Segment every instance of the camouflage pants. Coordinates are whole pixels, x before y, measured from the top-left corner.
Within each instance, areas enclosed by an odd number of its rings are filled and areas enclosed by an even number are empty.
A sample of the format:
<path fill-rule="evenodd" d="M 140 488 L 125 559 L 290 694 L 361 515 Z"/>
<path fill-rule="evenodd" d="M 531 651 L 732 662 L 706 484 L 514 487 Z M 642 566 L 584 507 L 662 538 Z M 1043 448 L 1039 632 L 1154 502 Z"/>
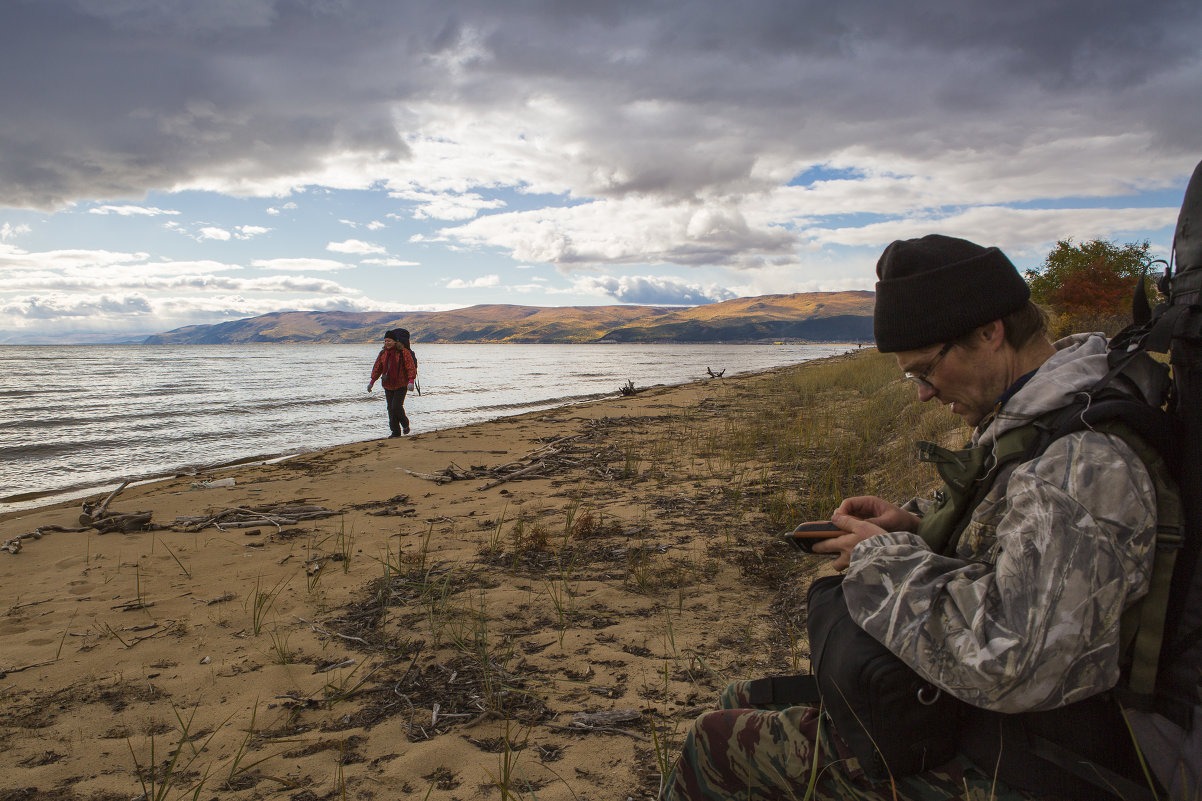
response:
<path fill-rule="evenodd" d="M 942 801 L 946 799 L 1017 801 L 1035 798 L 998 784 L 966 760 L 954 760 L 936 769 L 890 782 L 872 783 L 864 775 L 844 745 L 828 728 L 815 708 L 805 706 L 752 708 L 746 696 L 748 682 L 737 682 L 728 686 L 719 699 L 720 710 L 703 714 L 692 724 L 677 762 L 665 784 L 662 801 L 792 801 L 805 798 L 868 801 Z"/>

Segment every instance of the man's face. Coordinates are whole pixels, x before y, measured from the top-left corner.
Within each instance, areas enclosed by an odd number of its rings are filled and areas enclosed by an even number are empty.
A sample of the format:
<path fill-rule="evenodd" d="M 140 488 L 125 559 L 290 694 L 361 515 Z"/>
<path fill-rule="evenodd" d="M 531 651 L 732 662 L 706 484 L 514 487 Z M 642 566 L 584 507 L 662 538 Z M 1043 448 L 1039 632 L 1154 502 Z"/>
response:
<path fill-rule="evenodd" d="M 952 412 L 961 417 L 971 426 L 975 426 L 991 411 L 1004 386 L 998 387 L 1000 371 L 988 362 L 986 349 L 974 347 L 971 341 L 949 345 L 937 344 L 926 348 L 895 353 L 900 368 L 917 384 L 919 397 L 922 403 L 936 398 L 941 404 L 949 406 Z"/>

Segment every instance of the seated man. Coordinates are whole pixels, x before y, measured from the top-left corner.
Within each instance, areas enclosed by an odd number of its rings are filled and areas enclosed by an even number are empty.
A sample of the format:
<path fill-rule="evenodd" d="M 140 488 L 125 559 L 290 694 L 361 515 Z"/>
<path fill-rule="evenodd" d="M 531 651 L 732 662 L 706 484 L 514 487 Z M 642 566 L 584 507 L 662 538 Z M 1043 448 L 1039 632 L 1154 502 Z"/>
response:
<path fill-rule="evenodd" d="M 935 553 L 916 533 L 930 502 L 914 500 L 902 507 L 873 496 L 847 498 L 831 518 L 846 534 L 815 545 L 814 551 L 834 555 L 851 618 L 923 679 L 981 711 L 963 724 L 961 752 L 948 764 L 895 780 L 895 790 L 848 769 L 839 737 L 811 706 L 751 709 L 744 681 L 724 692 L 719 711 L 704 714 L 694 723 L 665 787 L 665 799 L 803 798 L 813 780 L 817 798 L 957 798 L 978 787 L 981 798 L 1108 797 L 1105 790 L 1051 764 L 1035 783 L 1024 779 L 1025 766 L 999 757 L 998 719 L 1047 715 L 1054 733 L 1064 707 L 1090 699 L 1102 711 L 1074 733 L 1092 758 L 1137 783 L 1144 782 L 1117 704 L 1099 702 L 1120 678 L 1119 618 L 1148 589 L 1157 519 L 1156 488 L 1148 468 L 1126 440 L 1111 433 L 1087 429 L 1055 439 L 1038 456 L 1002 467 L 955 542 L 943 553 Z M 991 445 L 1003 433 L 1067 405 L 1108 373 L 1107 340 L 1100 334 L 1079 334 L 1051 344 L 1042 312 L 1030 302 L 1028 286 L 1003 253 L 964 240 L 935 235 L 891 243 L 878 261 L 874 331 L 878 349 L 893 354 L 922 401 L 939 400 L 973 427 L 972 445 Z M 1150 388 L 1128 388 L 1138 399 L 1157 402 Z"/>

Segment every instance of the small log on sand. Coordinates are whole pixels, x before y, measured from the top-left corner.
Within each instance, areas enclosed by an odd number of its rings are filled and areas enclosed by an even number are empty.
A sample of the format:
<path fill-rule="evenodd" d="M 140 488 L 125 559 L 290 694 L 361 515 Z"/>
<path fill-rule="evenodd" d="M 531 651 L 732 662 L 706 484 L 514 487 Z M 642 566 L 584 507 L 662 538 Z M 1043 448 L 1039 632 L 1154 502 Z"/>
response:
<path fill-rule="evenodd" d="M 149 530 L 151 526 L 152 512 L 137 512 L 128 514 L 108 514 L 93 521 L 91 525 L 101 534 L 117 531 L 127 532 Z"/>

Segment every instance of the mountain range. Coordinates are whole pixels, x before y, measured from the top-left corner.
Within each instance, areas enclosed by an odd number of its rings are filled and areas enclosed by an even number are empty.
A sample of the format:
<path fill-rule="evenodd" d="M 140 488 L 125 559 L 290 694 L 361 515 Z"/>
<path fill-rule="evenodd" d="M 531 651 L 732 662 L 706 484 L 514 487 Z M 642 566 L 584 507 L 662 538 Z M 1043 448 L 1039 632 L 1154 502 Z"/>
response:
<path fill-rule="evenodd" d="M 871 341 L 874 294 L 868 290 L 759 296 L 691 307 L 613 305 L 607 306 L 546 307 L 490 304 L 439 312 L 351 312 L 285 311 L 211 325 L 189 326 L 146 337 L 144 344 L 351 343 L 378 341 L 389 328 L 408 328 L 415 343 L 576 343 L 739 342 L 765 340 L 792 340 L 852 342 Z"/>

